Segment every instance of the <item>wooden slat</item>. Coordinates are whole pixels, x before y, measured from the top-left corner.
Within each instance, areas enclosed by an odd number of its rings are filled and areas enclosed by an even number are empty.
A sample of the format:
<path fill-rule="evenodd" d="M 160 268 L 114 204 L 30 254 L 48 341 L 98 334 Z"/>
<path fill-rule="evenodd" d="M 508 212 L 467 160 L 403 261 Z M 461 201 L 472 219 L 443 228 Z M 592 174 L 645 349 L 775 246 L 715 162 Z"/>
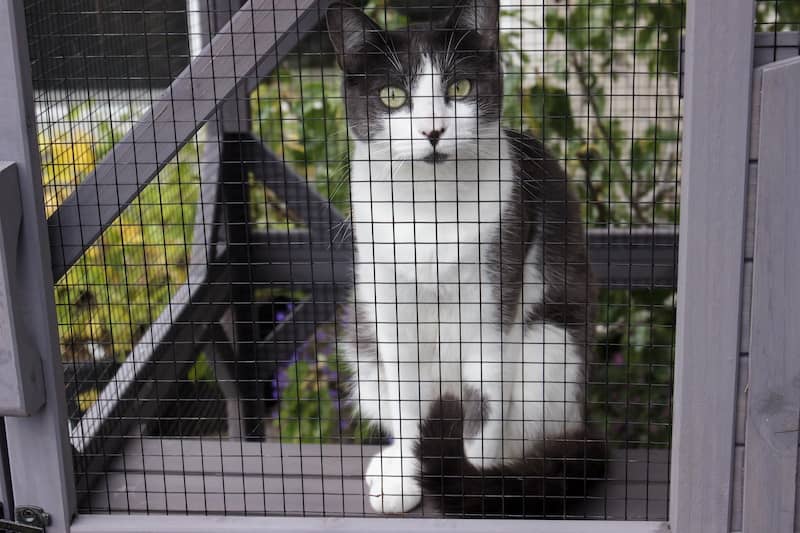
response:
<path fill-rule="evenodd" d="M 678 250 L 678 239 L 673 230 L 657 229 L 626 230 L 614 229 L 591 229 L 588 233 L 589 254 L 595 284 L 601 288 L 629 290 L 633 289 L 674 288 Z M 307 289 L 310 283 L 348 285 L 353 283 L 353 252 L 348 242 L 317 242 L 301 232 L 256 234 L 254 241 L 262 244 L 251 251 L 249 264 L 234 265 L 230 268 L 253 268 L 254 281 Z M 226 254 L 220 261 L 230 264 Z"/>
<path fill-rule="evenodd" d="M 228 513 L 375 516 L 364 501 L 363 470 L 370 457 L 379 451 L 377 447 L 351 444 L 304 445 L 213 440 L 142 439 L 129 442 L 124 455 L 113 464 L 106 483 L 98 485 L 91 500 L 92 510 L 100 512 L 115 511 L 138 511 L 191 513 L 206 512 Z M 662 449 L 615 450 L 610 461 L 608 482 L 592 495 L 588 515 L 595 518 L 638 520 L 665 520 L 666 514 L 669 451 Z M 429 503 L 414 516 L 436 516 L 435 509 Z"/>
<path fill-rule="evenodd" d="M 215 111 L 218 105 L 232 93 L 246 76 L 264 76 L 273 70 L 303 34 L 317 23 L 328 0 L 250 0 L 161 95 L 131 130 L 97 166 L 95 170 L 58 209 L 49 219 L 50 235 L 54 278 L 59 279 L 152 179 Z"/>
<path fill-rule="evenodd" d="M 161 514 L 153 514 L 149 516 L 137 515 L 121 520 L 119 516 L 81 515 L 73 524 L 70 531 L 74 533 L 140 533 L 144 531 L 157 531 L 161 533 L 287 533 L 318 533 L 322 531 L 337 533 L 360 531 L 379 531 L 383 533 L 406 533 L 411 530 L 418 533 L 439 532 L 484 533 L 488 531 L 495 533 L 586 533 L 588 529 L 593 533 L 667 533 L 671 530 L 665 522 L 647 522 L 595 521 L 589 524 L 584 520 L 536 520 L 518 521 L 512 520 L 426 519 L 402 517 L 358 518 L 346 519 L 331 517 L 314 517 L 292 518 L 270 517 L 204 516 L 200 520 L 195 516 L 168 516 Z"/>
<path fill-rule="evenodd" d="M 740 354 L 738 366 L 739 366 L 737 385 L 736 413 L 735 436 L 735 445 L 743 447 L 745 442 L 746 412 L 747 414 L 747 393 L 749 374 L 749 356 Z"/>
<path fill-rule="evenodd" d="M 645 228 L 628 230 L 615 228 L 605 229 L 592 228 L 588 232 L 588 240 L 590 263 L 597 287 L 611 289 L 624 289 L 675 288 L 678 250 L 678 237 L 674 228 Z"/>
<path fill-rule="evenodd" d="M 793 531 L 798 451 L 798 421 L 800 417 L 800 358 L 797 351 L 800 344 L 800 329 L 796 324 L 800 311 L 800 251 L 796 233 L 800 225 L 800 135 L 797 128 L 800 123 L 800 57 L 766 66 L 763 72 L 756 227 L 750 340 L 748 406 L 746 425 L 743 530 L 747 533 L 789 533 Z"/>
<path fill-rule="evenodd" d="M 681 191 L 681 205 L 672 466 L 669 513 L 672 529 L 680 533 L 729 533 L 730 526 L 741 291 L 752 79 L 754 1 L 702 0 L 687 3 L 684 151 Z M 712 28 L 726 28 L 721 33 Z"/>
<path fill-rule="evenodd" d="M 734 455 L 733 484 L 733 501 L 731 515 L 731 531 L 741 531 L 742 527 L 744 470 L 744 444 L 736 444 Z"/>

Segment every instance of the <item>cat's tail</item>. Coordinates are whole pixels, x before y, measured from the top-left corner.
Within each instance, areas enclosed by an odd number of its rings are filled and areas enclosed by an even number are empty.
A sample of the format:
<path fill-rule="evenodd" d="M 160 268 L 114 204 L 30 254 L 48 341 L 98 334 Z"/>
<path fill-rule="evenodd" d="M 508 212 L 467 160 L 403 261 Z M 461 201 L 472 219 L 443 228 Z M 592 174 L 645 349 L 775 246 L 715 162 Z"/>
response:
<path fill-rule="evenodd" d="M 585 434 L 557 440 L 546 440 L 530 457 L 496 467 L 482 469 L 474 465 L 465 457 L 463 437 L 464 407 L 482 402 L 463 402 L 454 396 L 445 395 L 435 402 L 429 416 L 422 424 L 417 454 L 421 462 L 420 484 L 425 498 L 438 506 L 445 515 L 560 518 L 585 516 L 585 504 L 589 495 L 588 489 L 604 477 L 606 458 L 605 444 L 600 440 L 591 439 Z M 477 415 L 467 420 L 480 419 Z"/>

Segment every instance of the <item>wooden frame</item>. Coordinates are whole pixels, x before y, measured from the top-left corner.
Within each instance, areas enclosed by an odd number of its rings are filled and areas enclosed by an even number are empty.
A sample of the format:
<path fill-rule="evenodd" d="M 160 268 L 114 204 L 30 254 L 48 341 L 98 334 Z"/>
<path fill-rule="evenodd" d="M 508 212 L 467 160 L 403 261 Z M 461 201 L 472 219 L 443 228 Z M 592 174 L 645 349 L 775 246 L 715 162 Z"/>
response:
<path fill-rule="evenodd" d="M 674 432 L 669 522 L 498 521 L 432 520 L 427 519 L 206 517 L 200 521 L 190 516 L 80 516 L 72 522 L 76 506 L 70 449 L 63 422 L 66 418 L 52 294 L 53 277 L 64 273 L 205 120 L 216 126 L 213 134 L 225 141 L 225 114 L 218 109 L 241 84 L 232 74 L 256 77 L 268 72 L 320 15 L 326 0 L 251 0 L 189 66 L 91 176 L 50 220 L 50 242 L 47 246 L 38 155 L 34 140 L 29 66 L 21 7 L 11 0 L 0 0 L 0 45 L 13 52 L 0 59 L 0 160 L 14 161 L 20 172 L 24 212 L 22 262 L 27 266 L 19 281 L 31 297 L 23 314 L 49 334 L 35 336 L 49 398 L 43 409 L 28 419 L 5 419 L 15 503 L 43 506 L 54 520 L 48 532 L 197 532 L 360 530 L 486 531 L 662 533 L 671 529 L 680 533 L 728 533 L 732 526 L 735 415 L 740 363 L 745 244 L 753 48 L 753 1 L 690 0 L 688 13 L 686 79 L 687 112 L 682 197 Z M 673 282 L 676 240 L 669 233 L 619 234 L 603 231 L 589 234 L 594 268 L 607 267 L 600 279 L 619 280 L 623 287 Z M 748 432 L 745 457 L 744 526 L 761 528 L 766 517 L 751 483 L 758 483 L 758 468 L 769 465 L 781 481 L 772 488 L 775 502 L 791 480 L 782 478 L 780 467 L 797 463 L 797 454 L 763 462 L 756 433 Z M 771 218 L 759 219 L 755 234 L 764 234 L 778 216 L 798 217 L 789 207 L 800 201 L 787 173 L 781 174 L 781 157 L 776 153 L 761 153 L 779 188 L 759 190 L 758 202 L 777 203 L 785 189 L 791 192 Z M 777 299 L 788 312 L 795 312 L 799 295 L 778 293 L 762 274 L 773 267 L 771 254 L 754 261 L 753 308 L 760 309 Z M 175 304 L 186 310 L 191 299 L 217 301 L 212 295 L 193 292 L 192 284 L 232 275 L 227 269 L 210 274 L 205 264 L 193 272 Z M 771 387 L 788 388 L 777 366 L 749 372 L 755 398 Z M 246 156 L 269 170 L 262 177 L 295 186 L 300 184 L 265 153 Z M 795 62 L 790 70 L 766 69 L 764 83 L 777 92 L 783 75 L 800 82 Z M 773 348 L 768 330 L 752 329 L 748 342 L 752 354 Z M 769 107 L 761 125 L 762 138 L 777 138 L 777 124 L 768 120 L 784 110 Z M 263 40 L 236 40 L 236 35 L 253 26 L 277 30 Z M 146 338 L 155 343 L 186 332 L 154 326 Z M 627 279 L 615 271 L 615 248 L 627 253 Z M 132 156 L 132 138 L 144 141 L 151 151 Z M 755 428 L 761 414 L 749 403 L 747 428 Z M 200 74 L 212 70 L 231 74 L 218 81 Z M 332 284 L 350 274 L 333 269 L 328 275 Z M 218 194 L 217 185 L 204 181 L 203 194 Z M 773 527 L 788 526 L 788 516 L 778 513 Z M 267 275 L 270 279 L 291 274 L 274 267 Z M 628 267 L 641 261 L 649 269 L 638 273 Z M 708 32 L 711 23 L 725 27 L 725 32 Z M 794 158 L 800 152 L 792 143 L 785 146 Z M 784 260 L 798 264 L 796 249 Z M 784 106 L 796 115 L 800 110 L 790 102 Z M 300 260 L 289 248 L 285 260 Z M 187 96 L 205 94 L 198 104 Z M 124 169 L 114 177 L 114 161 Z M 786 361 L 786 367 L 796 371 L 796 361 Z M 249 240 L 273 236 L 246 235 Z M 797 417 L 795 409 L 781 414 Z M 175 361 L 190 361 L 188 353 Z"/>
<path fill-rule="evenodd" d="M 674 415 L 673 460 L 670 493 L 670 523 L 673 530 L 683 533 L 727 533 L 730 529 L 732 490 L 735 410 L 736 404 L 740 316 L 747 179 L 755 2 L 751 1 L 694 0 L 688 2 L 686 47 L 684 153 L 682 174 Z M 725 29 L 721 31 L 710 31 L 712 27 Z"/>
<path fill-rule="evenodd" d="M 66 403 L 63 393 L 64 385 L 57 330 L 50 251 L 47 241 L 41 170 L 36 140 L 30 66 L 22 3 L 12 0 L 0 0 L 0 48 L 7 51 L 0 55 L 0 161 L 11 161 L 16 164 L 20 185 L 22 220 L 20 231 L 15 286 L 27 297 L 19 302 L 17 319 L 29 328 L 27 342 L 31 343 L 34 353 L 40 357 L 47 401 L 33 417 L 5 418 L 8 453 L 13 487 L 13 497 L 15 505 L 37 505 L 47 510 L 51 517 L 53 531 L 67 531 L 76 508 L 71 452 L 66 433 Z"/>

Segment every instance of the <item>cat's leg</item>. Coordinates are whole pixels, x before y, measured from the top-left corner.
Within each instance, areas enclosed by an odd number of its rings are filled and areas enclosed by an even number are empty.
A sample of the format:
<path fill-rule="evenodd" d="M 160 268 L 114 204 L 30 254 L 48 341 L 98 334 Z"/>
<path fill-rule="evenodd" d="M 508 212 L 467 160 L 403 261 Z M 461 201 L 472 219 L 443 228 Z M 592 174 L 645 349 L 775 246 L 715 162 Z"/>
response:
<path fill-rule="evenodd" d="M 563 326 L 549 322 L 543 321 L 525 326 L 522 348 L 522 364 L 516 380 L 514 403 L 519 417 L 524 421 L 524 436 L 526 441 L 534 444 L 545 437 L 556 438 L 580 431 L 583 426 L 583 399 L 585 364 L 584 348 L 576 343 L 571 335 Z"/>
<path fill-rule="evenodd" d="M 378 378 L 380 395 L 378 418 L 384 427 L 389 430 L 393 439 L 391 444 L 385 447 L 371 460 L 366 472 L 366 481 L 370 504 L 375 511 L 387 513 L 397 513 L 409 511 L 421 502 L 421 489 L 418 482 L 420 467 L 415 448 L 419 438 L 419 428 L 422 410 L 420 395 L 421 387 L 419 369 L 419 344 L 411 339 L 417 338 L 413 331 L 404 331 L 412 325 L 401 325 L 379 322 L 378 328 L 380 361 Z M 400 341 L 390 342 L 398 337 Z"/>
<path fill-rule="evenodd" d="M 483 326 L 480 341 L 471 343 L 472 349 L 462 350 L 462 400 L 467 401 L 481 400 L 482 404 L 480 409 L 470 409 L 465 404 L 464 413 L 480 413 L 481 420 L 464 420 L 464 446 L 465 456 L 471 463 L 480 468 L 486 468 L 499 464 L 503 459 L 503 425 L 506 418 L 512 389 L 507 384 L 506 367 L 503 361 L 500 333 L 491 326 Z"/>

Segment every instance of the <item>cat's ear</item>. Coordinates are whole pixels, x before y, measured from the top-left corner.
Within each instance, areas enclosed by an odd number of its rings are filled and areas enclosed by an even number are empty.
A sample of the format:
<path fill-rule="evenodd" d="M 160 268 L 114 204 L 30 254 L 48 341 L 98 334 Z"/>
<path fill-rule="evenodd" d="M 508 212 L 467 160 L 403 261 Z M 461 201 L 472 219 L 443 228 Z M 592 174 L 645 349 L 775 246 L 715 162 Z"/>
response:
<path fill-rule="evenodd" d="M 328 6 L 326 18 L 329 36 L 334 47 L 338 64 L 343 70 L 347 71 L 348 58 L 353 59 L 352 54 L 360 50 L 363 44 L 367 42 L 373 34 L 383 31 L 378 24 L 369 17 L 360 9 L 349 4 L 336 2 Z"/>
<path fill-rule="evenodd" d="M 461 5 L 457 7 L 448 19 L 448 28 L 454 28 L 475 30 L 480 35 L 485 48 L 495 50 L 499 45 L 499 7 L 498 0 L 462 0 Z"/>

